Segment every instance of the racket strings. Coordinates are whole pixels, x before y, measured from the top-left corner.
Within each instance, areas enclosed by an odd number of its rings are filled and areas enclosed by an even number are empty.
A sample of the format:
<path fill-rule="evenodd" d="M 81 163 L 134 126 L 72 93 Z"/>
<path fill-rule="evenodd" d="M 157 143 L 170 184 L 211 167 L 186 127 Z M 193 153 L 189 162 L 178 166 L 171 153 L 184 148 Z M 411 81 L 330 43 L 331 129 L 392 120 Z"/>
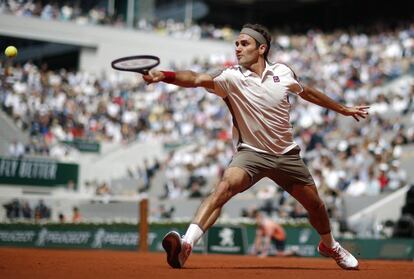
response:
<path fill-rule="evenodd" d="M 137 60 L 133 60 L 121 61 L 120 62 L 113 64 L 118 67 L 127 69 L 142 68 L 146 68 L 154 66 L 157 62 L 153 60 L 147 59 L 135 59 Z"/>
<path fill-rule="evenodd" d="M 146 71 L 158 65 L 159 63 L 159 58 L 154 56 L 135 56 L 133 57 L 127 57 L 121 58 L 112 62 L 112 67 L 119 70 L 132 71 L 136 71 L 140 72 L 142 71 Z"/>

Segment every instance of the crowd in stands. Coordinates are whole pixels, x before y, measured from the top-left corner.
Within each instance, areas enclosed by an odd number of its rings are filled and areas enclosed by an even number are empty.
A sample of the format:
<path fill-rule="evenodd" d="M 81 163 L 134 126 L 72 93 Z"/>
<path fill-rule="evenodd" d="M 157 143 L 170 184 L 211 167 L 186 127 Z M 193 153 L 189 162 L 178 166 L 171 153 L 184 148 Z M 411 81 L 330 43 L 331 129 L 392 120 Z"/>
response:
<path fill-rule="evenodd" d="M 358 123 L 350 121 L 335 113 L 292 96 L 291 118 L 296 138 L 321 193 L 327 197 L 328 208 L 334 213 L 340 196 L 345 193 L 351 195 L 376 195 L 382 192 L 393 191 L 409 183 L 406 172 L 399 166 L 403 145 L 414 142 L 414 80 L 408 75 L 414 71 L 414 22 L 392 29 L 377 25 L 376 32 L 367 33 L 341 32 L 325 33 L 314 30 L 302 35 L 279 35 L 274 41 L 270 60 L 290 64 L 303 83 L 316 87 L 334 99 L 347 105 L 367 104 L 371 106 L 369 118 Z M 217 97 L 201 89 L 185 89 L 162 83 L 147 86 L 139 79 L 133 82 L 121 80 L 117 75 L 99 76 L 84 72 L 52 71 L 28 62 L 23 65 L 14 65 L 13 74 L 16 81 L 12 84 L 2 82 L 0 100 L 3 109 L 13 117 L 19 126 L 30 131 L 36 148 L 25 148 L 26 152 L 39 152 L 53 156 L 65 156 L 66 150 L 51 151 L 58 141 L 80 138 L 121 142 L 161 140 L 167 143 L 180 143 L 186 147 L 171 152 L 158 168 L 166 173 L 167 181 L 163 198 L 201 197 L 209 190 L 206 186 L 219 176 L 229 161 L 233 152 L 231 141 L 231 120 L 225 104 Z M 190 68 L 197 72 L 207 71 L 233 63 L 228 61 L 195 61 Z M 148 178 L 143 191 L 149 191 L 151 178 L 155 173 L 148 174 L 148 168 L 143 175 Z M 21 147 L 14 147 L 9 154 L 21 154 Z M 11 12 L 25 14 L 26 9 L 21 7 Z M 54 19 L 62 15 L 58 12 L 54 12 Z M 44 6 L 39 16 L 46 13 Z M 295 211 L 295 204 L 289 210 Z"/>
<path fill-rule="evenodd" d="M 105 9 L 97 7 L 84 11 L 78 3 L 59 3 L 55 1 L 48 1 L 48 2 L 36 0 L 6 0 L 0 2 L 0 13 L 11 14 L 18 16 L 29 17 L 38 17 L 45 20 L 73 21 L 80 25 L 91 24 L 111 25 L 124 27 L 124 21 L 120 18 L 114 18 L 109 15 Z"/>
<path fill-rule="evenodd" d="M 110 14 L 105 7 L 98 6 L 89 10 L 84 10 L 77 4 L 63 3 L 61 4 L 51 1 L 45 4 L 38 0 L 6 0 L 0 2 L 0 14 L 3 13 L 26 17 L 37 17 L 46 20 L 57 20 L 65 22 L 70 21 L 80 25 L 107 25 L 122 28 L 126 28 L 126 20 L 122 15 Z M 211 24 L 198 24 L 194 23 L 189 25 L 171 19 L 161 20 L 155 20 L 139 19 L 134 24 L 134 29 L 182 39 L 190 39 L 194 40 L 203 39 L 210 39 L 231 41 L 234 38 L 236 31 L 227 26 L 219 28 Z"/>
<path fill-rule="evenodd" d="M 26 200 L 14 199 L 10 201 L 3 204 L 2 207 L 4 208 L 5 214 L 6 219 L 10 221 L 20 221 L 33 222 L 38 223 L 53 220 L 52 215 L 52 207 L 47 205 L 43 200 L 40 200 L 35 204 Z M 57 221 L 61 223 L 78 223 L 82 221 L 82 216 L 80 211 L 78 207 L 74 206 L 72 210 L 71 216 L 67 217 L 63 212 L 59 212 L 57 216 Z"/>
<path fill-rule="evenodd" d="M 44 200 L 39 200 L 37 204 L 33 207 L 26 201 L 19 201 L 18 199 L 14 199 L 7 203 L 3 204 L 3 208 L 5 209 L 7 219 L 12 220 L 19 220 L 34 221 L 38 222 L 44 220 L 49 220 L 51 217 L 51 208 L 45 205 Z"/>

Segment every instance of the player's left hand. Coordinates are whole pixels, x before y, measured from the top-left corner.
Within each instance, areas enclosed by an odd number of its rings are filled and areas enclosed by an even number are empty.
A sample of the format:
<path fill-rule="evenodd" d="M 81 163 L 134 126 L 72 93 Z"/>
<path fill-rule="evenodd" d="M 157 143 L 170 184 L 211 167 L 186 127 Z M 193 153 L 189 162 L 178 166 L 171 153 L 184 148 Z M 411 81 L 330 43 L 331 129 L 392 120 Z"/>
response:
<path fill-rule="evenodd" d="M 358 121 L 363 118 L 365 119 L 368 114 L 368 112 L 369 106 L 356 106 L 354 107 L 347 107 L 343 113 L 342 114 L 346 116 L 351 116 L 357 121 Z"/>

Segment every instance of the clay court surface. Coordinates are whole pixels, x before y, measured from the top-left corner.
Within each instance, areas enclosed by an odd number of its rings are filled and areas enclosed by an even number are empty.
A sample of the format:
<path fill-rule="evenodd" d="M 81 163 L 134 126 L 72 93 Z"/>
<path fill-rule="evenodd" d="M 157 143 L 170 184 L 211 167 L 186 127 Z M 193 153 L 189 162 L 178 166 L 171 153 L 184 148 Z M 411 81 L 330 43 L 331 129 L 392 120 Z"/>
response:
<path fill-rule="evenodd" d="M 410 261 L 380 261 L 362 260 L 360 271 L 346 271 L 339 269 L 333 261 L 328 259 L 294 258 L 258 258 L 250 256 L 192 255 L 184 269 L 178 270 L 169 268 L 166 263 L 164 253 L 147 253 L 112 251 L 71 250 L 29 249 L 17 248 L 0 248 L 0 278 L 23 278 L 27 279 L 44 278 L 60 279 L 69 278 L 97 278 L 101 279 L 110 278 L 166 278 L 170 279 L 189 278 L 203 279 L 201 278 L 216 279 L 273 278 L 277 279 L 288 278 L 304 278 L 308 279 L 317 278 L 360 278 L 369 279 L 390 278 L 394 279 L 405 278 L 414 278 L 414 263 Z"/>

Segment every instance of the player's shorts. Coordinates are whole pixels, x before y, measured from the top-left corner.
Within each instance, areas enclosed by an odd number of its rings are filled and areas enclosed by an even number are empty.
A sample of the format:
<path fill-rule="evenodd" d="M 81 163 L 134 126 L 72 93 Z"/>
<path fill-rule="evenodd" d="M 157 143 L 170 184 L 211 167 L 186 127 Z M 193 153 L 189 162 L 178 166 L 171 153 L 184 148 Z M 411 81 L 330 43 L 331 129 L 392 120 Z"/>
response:
<path fill-rule="evenodd" d="M 272 238 L 272 242 L 275 247 L 277 251 L 281 252 L 285 251 L 286 242 L 284 241 L 279 240 Z"/>
<path fill-rule="evenodd" d="M 298 146 L 283 155 L 273 155 L 259 152 L 246 148 L 241 147 L 233 157 L 228 167 L 238 167 L 243 169 L 251 176 L 251 186 L 261 179 L 267 177 L 273 180 L 277 184 L 283 188 L 292 186 L 293 185 L 314 185 L 315 183 L 307 167 L 300 156 L 300 149 Z"/>

